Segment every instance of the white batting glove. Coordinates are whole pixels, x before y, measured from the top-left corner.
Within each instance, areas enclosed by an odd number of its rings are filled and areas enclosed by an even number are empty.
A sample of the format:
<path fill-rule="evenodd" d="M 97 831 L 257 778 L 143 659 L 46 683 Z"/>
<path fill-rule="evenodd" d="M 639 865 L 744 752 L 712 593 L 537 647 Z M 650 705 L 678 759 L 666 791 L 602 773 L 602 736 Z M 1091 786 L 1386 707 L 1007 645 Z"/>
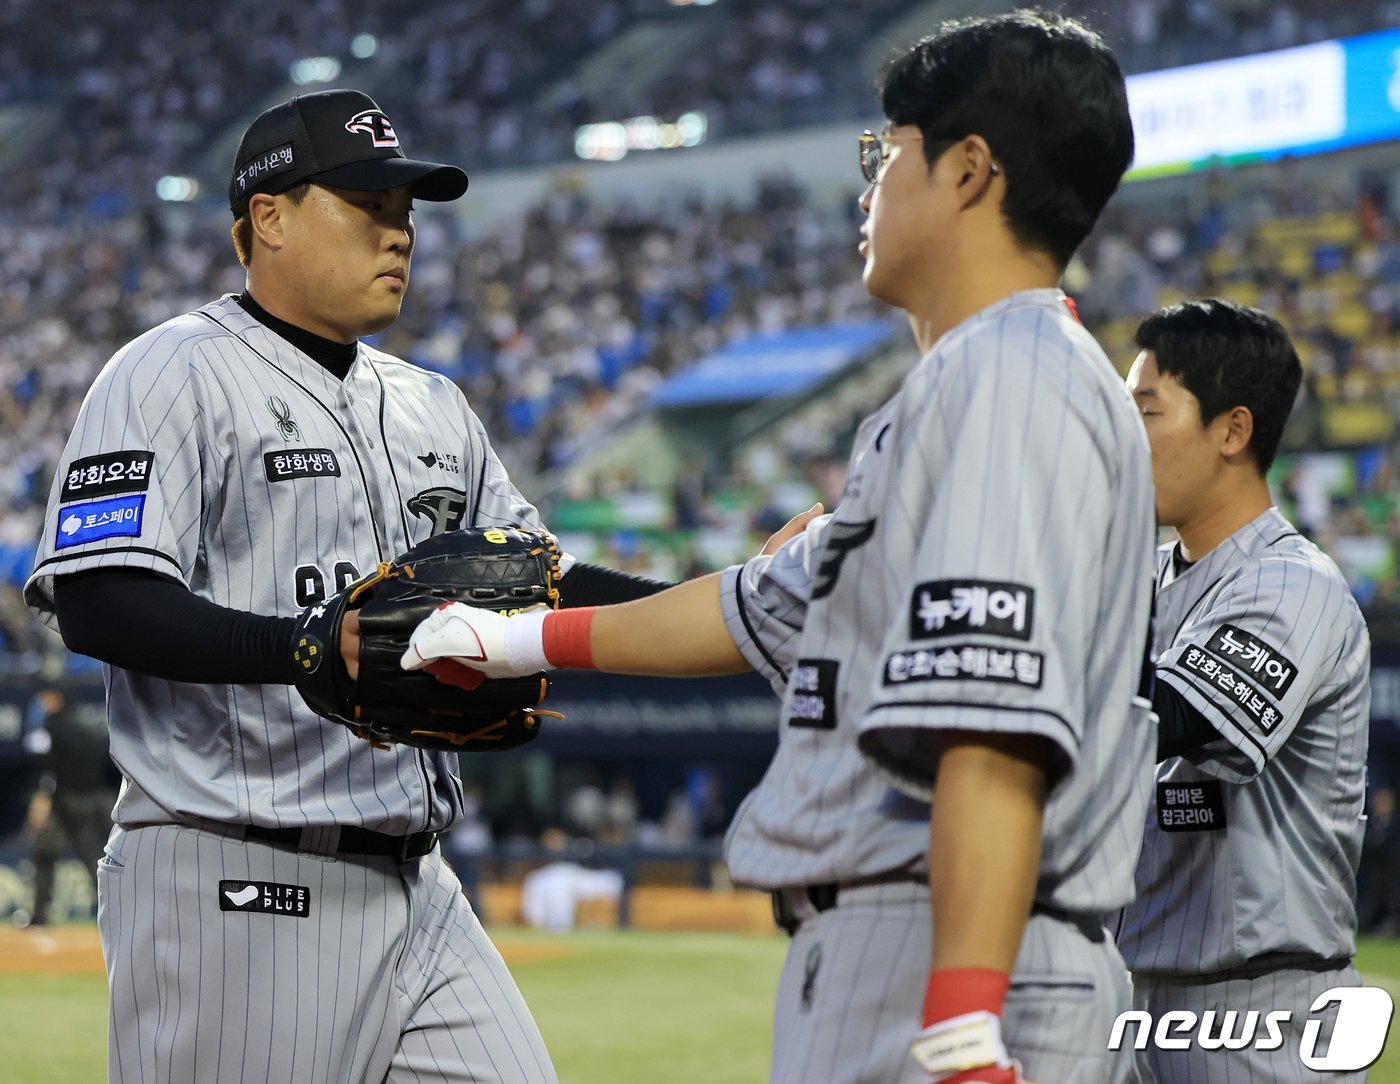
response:
<path fill-rule="evenodd" d="M 940 1021 L 925 1028 L 912 1044 L 911 1055 L 930 1076 L 931 1084 L 1023 1084 L 1019 1064 L 1009 1056 L 1001 1038 L 999 1017 L 987 1011 L 977 1011 Z"/>
<path fill-rule="evenodd" d="M 507 617 L 493 611 L 475 608 L 459 602 L 444 604 L 421 622 L 410 637 L 409 646 L 399 663 L 404 670 L 428 669 L 441 677 L 440 661 L 459 665 L 489 678 L 525 676 L 549 668 L 544 654 L 541 628 L 548 609 L 543 608 Z"/>

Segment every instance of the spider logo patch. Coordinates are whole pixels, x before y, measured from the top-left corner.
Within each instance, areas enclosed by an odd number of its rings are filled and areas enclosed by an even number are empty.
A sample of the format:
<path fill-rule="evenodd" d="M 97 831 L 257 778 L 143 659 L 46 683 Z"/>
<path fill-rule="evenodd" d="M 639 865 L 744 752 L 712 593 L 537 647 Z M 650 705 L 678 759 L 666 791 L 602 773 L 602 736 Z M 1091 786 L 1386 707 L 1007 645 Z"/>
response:
<path fill-rule="evenodd" d="M 279 397 L 268 397 L 266 404 L 276 421 L 278 430 L 285 441 L 300 440 L 301 436 L 298 424 L 292 419 L 289 407 L 285 400 Z"/>

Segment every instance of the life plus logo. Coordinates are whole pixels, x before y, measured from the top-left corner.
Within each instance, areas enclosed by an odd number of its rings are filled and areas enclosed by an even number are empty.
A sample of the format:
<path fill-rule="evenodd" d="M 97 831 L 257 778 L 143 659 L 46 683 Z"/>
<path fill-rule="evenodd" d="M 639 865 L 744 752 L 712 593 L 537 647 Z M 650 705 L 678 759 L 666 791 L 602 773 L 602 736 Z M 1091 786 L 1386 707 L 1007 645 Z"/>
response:
<path fill-rule="evenodd" d="M 1345 1072 L 1361 1070 L 1373 1064 L 1383 1051 L 1395 1008 L 1390 993 L 1378 987 L 1335 987 L 1319 995 L 1310 1007 L 1300 1041 L 1300 1057 L 1304 1066 L 1316 1072 Z M 1132 1044 L 1135 1050 L 1145 1050 L 1150 1042 L 1159 1050 L 1189 1050 L 1194 1042 L 1202 1050 L 1236 1050 L 1250 1048 L 1265 1051 L 1281 1049 L 1285 1041 L 1283 1030 L 1293 1019 L 1289 1010 L 1260 1011 L 1208 1010 L 1199 1014 L 1190 1010 L 1171 1010 L 1155 1018 L 1145 1010 L 1129 1010 L 1116 1018 L 1107 1048 L 1117 1051 L 1123 1047 L 1130 1026 L 1135 1027 Z M 1335 1022 L 1324 1054 L 1318 1052 L 1325 1012 L 1336 1004 Z"/>

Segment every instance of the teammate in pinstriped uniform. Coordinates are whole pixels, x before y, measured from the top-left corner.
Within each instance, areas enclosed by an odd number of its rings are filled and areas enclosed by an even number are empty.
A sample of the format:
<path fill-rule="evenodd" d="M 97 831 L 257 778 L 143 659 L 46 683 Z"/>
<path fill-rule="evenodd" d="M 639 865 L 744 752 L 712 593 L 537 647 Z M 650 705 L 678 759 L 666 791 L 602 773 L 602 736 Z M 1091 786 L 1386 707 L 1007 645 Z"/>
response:
<path fill-rule="evenodd" d="M 1123 913 L 1117 938 L 1134 976 L 1136 1005 L 1155 1016 L 1171 1010 L 1215 1011 L 1214 1032 L 1228 1026 L 1219 1014 L 1236 1011 L 1235 1035 L 1244 1032 L 1246 1012 L 1292 1011 L 1280 1048 L 1156 1050 L 1153 1043 L 1143 1055 L 1159 1084 L 1301 1082 L 1315 1076 L 1300 1061 L 1300 1040 L 1315 997 L 1332 987 L 1361 985 L 1355 967 L 1355 879 L 1361 848 L 1369 699 L 1369 636 L 1360 612 L 1335 564 L 1274 509 L 1265 477 L 1301 381 L 1301 366 L 1283 327 L 1264 313 L 1216 298 L 1171 306 L 1146 319 L 1137 330 L 1138 355 L 1128 377 L 1152 446 L 1159 520 L 1181 537 L 1158 550 L 1155 703 L 1161 722 L 1156 791 L 1136 878 L 1138 897 Z"/>
<path fill-rule="evenodd" d="M 229 187 L 236 249 L 248 271 L 247 290 L 160 325 L 123 348 L 97 378 L 80 412 L 51 501 L 27 602 L 78 651 L 106 661 L 112 753 L 124 776 L 114 832 L 99 871 L 100 926 L 111 987 L 110 1073 L 113 1081 L 435 1081 L 543 1084 L 556 1078 L 535 1022 L 435 844 L 462 814 L 454 757 L 408 747 L 376 748 L 310 711 L 291 687 L 294 616 L 424 538 L 464 525 L 544 525 L 514 486 L 474 413 L 453 383 L 358 341 L 396 319 L 410 276 L 413 199 L 455 200 L 468 184 L 459 168 L 405 159 L 388 117 L 363 93 L 341 90 L 303 96 L 265 111 L 244 134 Z M 564 559 L 563 601 L 619 601 L 660 587 Z M 358 661 L 354 620 L 341 647 L 348 668 Z"/>
<path fill-rule="evenodd" d="M 1030 1076 L 1054 1084 L 1117 1084 L 1133 1076 L 1133 1055 L 1106 1049 L 1114 1016 L 1130 1006 L 1126 972 L 1103 922 L 1130 897 L 1157 736 L 1143 682 L 1150 607 L 1154 524 L 1148 447 L 1121 380 L 1055 285 L 1132 158 L 1132 133 L 1121 71 L 1098 37 L 1062 17 L 1023 13 L 947 26 L 894 61 L 882 88 L 888 132 L 862 137 L 865 281 L 872 294 L 907 311 L 923 356 L 895 396 L 860 426 L 839 507 L 777 553 L 630 605 L 505 619 L 454 603 L 417 630 L 404 665 L 450 657 L 491 675 L 554 666 L 590 666 L 621 673 L 716 673 L 754 667 L 783 694 L 781 745 L 764 779 L 743 804 L 726 842 L 734 880 L 774 891 L 778 917 L 794 936 L 777 995 L 772 1079 L 776 1084 L 1019 1081 L 1018 1058 Z"/>

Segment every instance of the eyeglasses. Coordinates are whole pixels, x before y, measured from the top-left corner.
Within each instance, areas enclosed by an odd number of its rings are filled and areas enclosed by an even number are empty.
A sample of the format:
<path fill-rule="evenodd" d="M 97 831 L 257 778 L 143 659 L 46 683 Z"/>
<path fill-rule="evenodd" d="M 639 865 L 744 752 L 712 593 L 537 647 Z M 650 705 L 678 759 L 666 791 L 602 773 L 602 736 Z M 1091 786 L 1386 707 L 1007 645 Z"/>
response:
<path fill-rule="evenodd" d="M 888 137 L 877 135 L 870 130 L 865 130 L 859 137 L 859 162 L 862 175 L 867 183 L 874 184 L 884 163 L 890 154 L 886 146 L 892 142 Z M 993 160 L 989 169 L 993 175 L 998 175 L 1002 172 L 999 163 Z M 911 141 L 922 140 L 923 135 L 911 135 L 903 138 Z M 951 146 L 956 140 L 939 140 Z"/>
<path fill-rule="evenodd" d="M 887 140 L 869 130 L 864 130 L 859 137 L 859 162 L 862 175 L 867 183 L 874 184 L 881 168 L 888 156 L 885 145 Z M 922 139 L 922 136 L 913 136 L 912 139 Z"/>

